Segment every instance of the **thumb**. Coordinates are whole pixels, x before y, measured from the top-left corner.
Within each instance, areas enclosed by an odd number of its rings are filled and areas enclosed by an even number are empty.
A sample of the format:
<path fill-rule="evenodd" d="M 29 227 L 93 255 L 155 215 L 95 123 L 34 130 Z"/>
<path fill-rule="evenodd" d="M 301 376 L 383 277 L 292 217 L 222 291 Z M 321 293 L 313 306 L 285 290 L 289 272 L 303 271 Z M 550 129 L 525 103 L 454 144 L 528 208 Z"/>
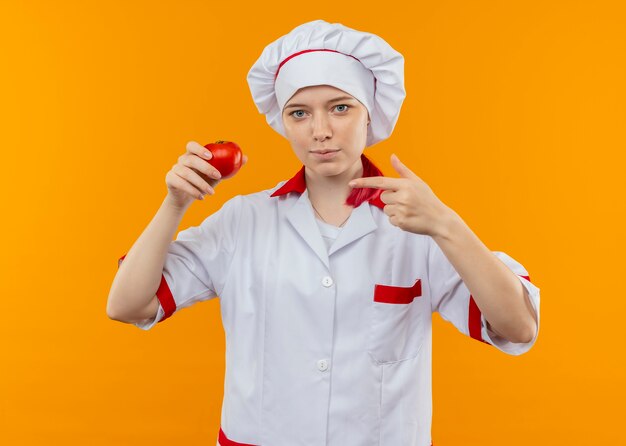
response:
<path fill-rule="evenodd" d="M 414 179 L 419 179 L 419 177 L 400 161 L 398 157 L 394 154 L 392 154 L 391 159 L 391 163 L 393 167 L 401 177 L 405 178 Z"/>

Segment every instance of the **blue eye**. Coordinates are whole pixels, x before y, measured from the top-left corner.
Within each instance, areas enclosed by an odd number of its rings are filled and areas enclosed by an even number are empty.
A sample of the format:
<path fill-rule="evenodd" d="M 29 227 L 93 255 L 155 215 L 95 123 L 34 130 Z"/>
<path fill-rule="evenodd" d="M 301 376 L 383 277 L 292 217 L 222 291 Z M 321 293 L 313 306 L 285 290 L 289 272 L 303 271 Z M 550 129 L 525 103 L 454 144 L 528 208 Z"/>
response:
<path fill-rule="evenodd" d="M 340 104 L 335 107 L 346 107 L 346 109 L 342 111 L 347 111 L 348 108 L 350 108 L 350 106 L 346 104 Z"/>
<path fill-rule="evenodd" d="M 291 115 L 295 117 L 303 117 L 301 116 L 295 116 L 294 114 L 296 113 L 303 112 L 303 110 L 297 110 L 291 113 Z"/>

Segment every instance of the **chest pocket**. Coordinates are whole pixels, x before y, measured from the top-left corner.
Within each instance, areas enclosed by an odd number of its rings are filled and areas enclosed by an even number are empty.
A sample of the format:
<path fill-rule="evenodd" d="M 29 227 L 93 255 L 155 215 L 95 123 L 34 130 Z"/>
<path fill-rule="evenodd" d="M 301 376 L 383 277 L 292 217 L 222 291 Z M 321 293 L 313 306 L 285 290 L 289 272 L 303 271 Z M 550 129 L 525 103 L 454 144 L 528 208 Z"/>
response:
<path fill-rule="evenodd" d="M 371 305 L 371 315 L 368 345 L 368 350 L 373 359 L 379 364 L 394 362 L 414 357 L 418 354 L 424 337 L 423 333 L 424 325 L 424 310 L 421 299 L 423 287 L 419 278 L 412 286 L 406 287 L 375 284 L 374 293 Z"/>

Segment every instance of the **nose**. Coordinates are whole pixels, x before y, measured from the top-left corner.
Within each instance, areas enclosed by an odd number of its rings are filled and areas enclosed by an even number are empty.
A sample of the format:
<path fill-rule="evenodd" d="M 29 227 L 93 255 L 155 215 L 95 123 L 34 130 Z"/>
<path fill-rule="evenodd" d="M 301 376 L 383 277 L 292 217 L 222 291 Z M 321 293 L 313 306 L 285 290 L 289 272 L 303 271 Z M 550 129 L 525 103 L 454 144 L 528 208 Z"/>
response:
<path fill-rule="evenodd" d="M 329 121 L 325 115 L 319 114 L 312 119 L 312 135 L 315 141 L 321 141 L 332 136 L 332 132 L 331 127 Z"/>

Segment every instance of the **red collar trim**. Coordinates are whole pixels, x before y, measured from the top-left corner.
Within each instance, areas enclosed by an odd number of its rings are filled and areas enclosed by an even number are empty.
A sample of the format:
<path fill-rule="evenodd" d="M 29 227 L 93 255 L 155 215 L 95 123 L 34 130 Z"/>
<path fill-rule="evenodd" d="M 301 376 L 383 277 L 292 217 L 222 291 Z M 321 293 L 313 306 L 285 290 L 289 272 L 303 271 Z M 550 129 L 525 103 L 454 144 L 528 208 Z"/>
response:
<path fill-rule="evenodd" d="M 385 203 L 381 200 L 380 195 L 381 195 L 383 191 L 382 189 L 378 189 L 373 197 L 368 200 L 369 203 L 383 210 L 385 206 Z"/>
<path fill-rule="evenodd" d="M 285 195 L 291 192 L 302 194 L 306 190 L 305 167 L 304 165 L 297 173 L 282 186 L 270 195 L 273 197 Z M 380 198 L 382 190 L 378 189 L 374 196 L 368 200 L 369 203 L 381 209 L 383 209 L 385 205 Z"/>
<path fill-rule="evenodd" d="M 281 187 L 272 194 L 271 197 L 279 196 L 287 194 L 291 192 L 295 192 L 299 194 L 303 193 L 306 189 L 305 170 L 305 166 L 301 166 L 303 167 L 290 179 Z"/>

